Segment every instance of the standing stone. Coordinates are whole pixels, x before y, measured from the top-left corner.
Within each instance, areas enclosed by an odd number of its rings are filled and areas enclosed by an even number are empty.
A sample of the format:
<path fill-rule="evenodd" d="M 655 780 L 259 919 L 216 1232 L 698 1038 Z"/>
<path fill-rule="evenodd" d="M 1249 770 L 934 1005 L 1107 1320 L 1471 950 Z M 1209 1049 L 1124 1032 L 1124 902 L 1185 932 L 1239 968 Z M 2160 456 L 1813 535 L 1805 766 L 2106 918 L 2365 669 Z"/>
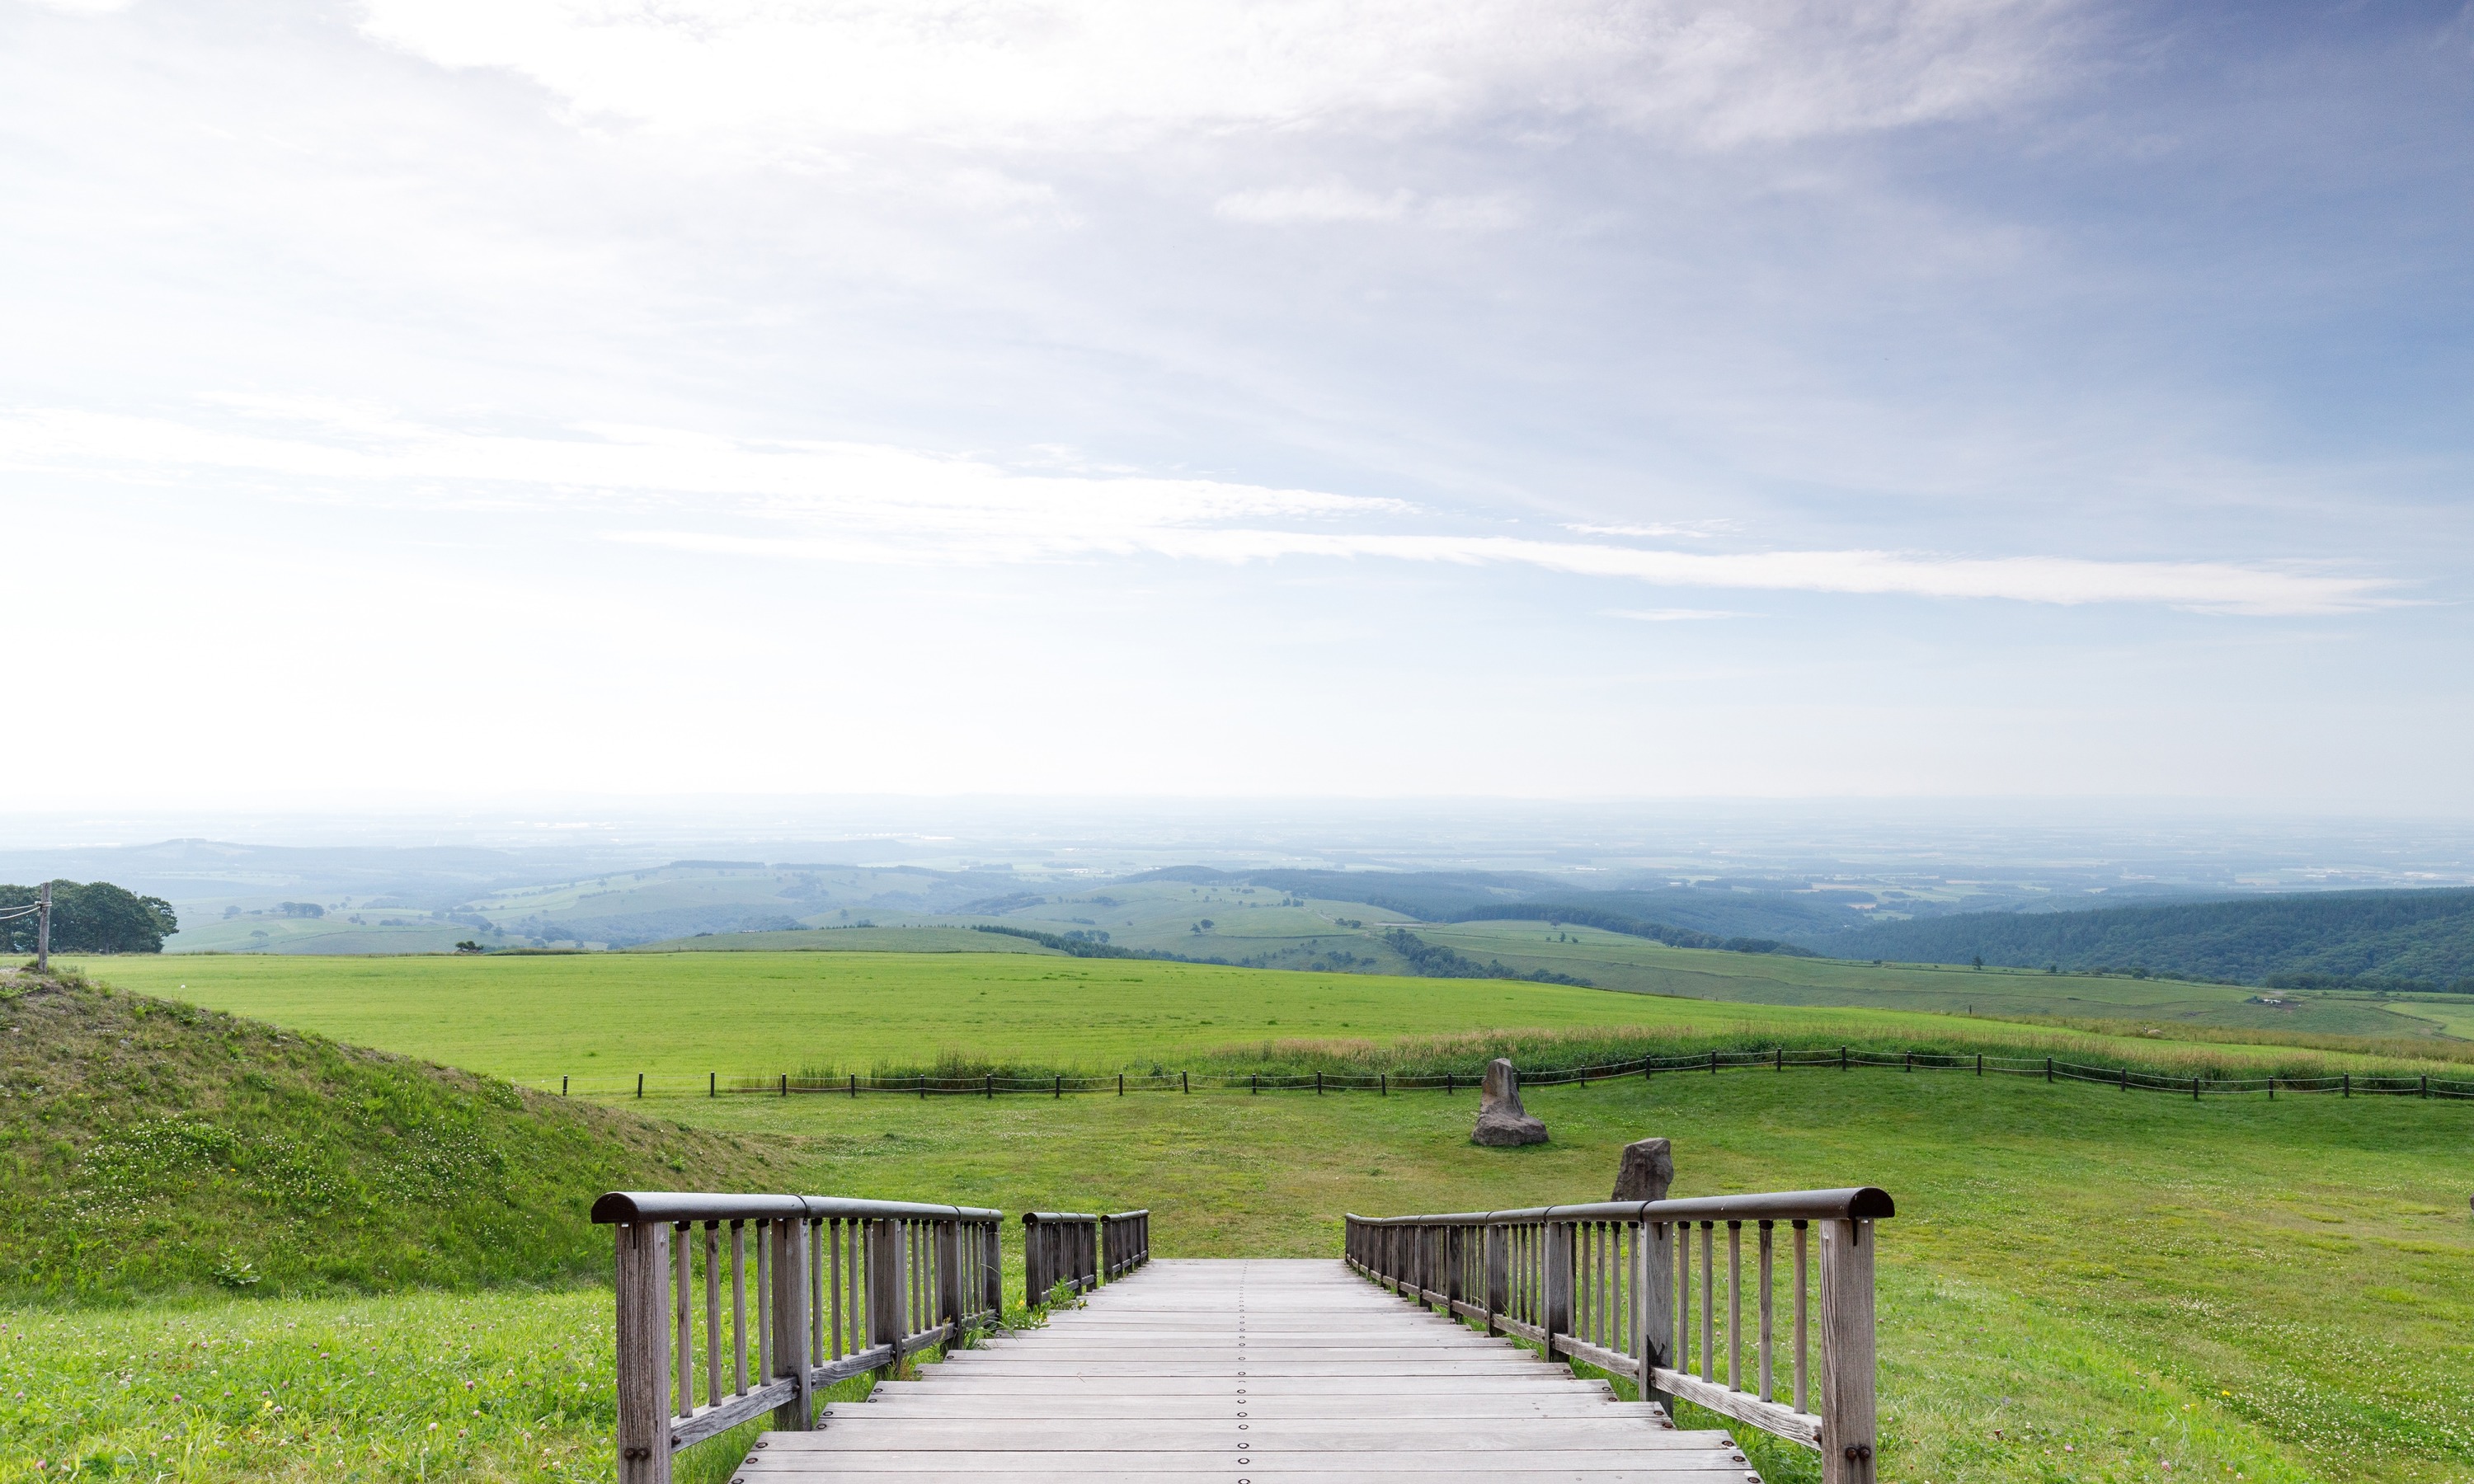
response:
<path fill-rule="evenodd" d="M 1519 1099 L 1517 1074 L 1509 1059 L 1497 1058 L 1488 1065 L 1483 1082 L 1480 1111 L 1471 1140 L 1481 1145 L 1510 1147 L 1548 1141 L 1547 1130 L 1541 1120 L 1526 1113 Z"/>
<path fill-rule="evenodd" d="M 1611 1199 L 1616 1201 L 1658 1201 L 1665 1198 L 1674 1177 L 1674 1166 L 1669 1139 L 1652 1137 L 1628 1144 L 1622 1151 L 1618 1176 Z"/>

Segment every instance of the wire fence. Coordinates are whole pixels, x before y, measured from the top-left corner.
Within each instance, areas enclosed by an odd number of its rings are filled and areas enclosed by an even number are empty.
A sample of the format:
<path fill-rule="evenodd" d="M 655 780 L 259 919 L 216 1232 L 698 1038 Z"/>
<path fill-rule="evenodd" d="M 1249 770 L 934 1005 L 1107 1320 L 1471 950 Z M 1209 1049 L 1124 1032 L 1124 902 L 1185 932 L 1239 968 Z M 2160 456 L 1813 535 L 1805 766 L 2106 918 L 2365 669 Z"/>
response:
<path fill-rule="evenodd" d="M 813 1072 L 693 1079 L 656 1074 L 534 1079 L 524 1085 L 565 1095 L 829 1096 L 1007 1097 L 1231 1091 L 1254 1094 L 1310 1092 L 1315 1094 L 1439 1092 L 1448 1095 L 1476 1090 L 1482 1079 L 1466 1073 L 1245 1073 L 1177 1071 L 1091 1074 L 820 1074 Z M 2048 1084 L 2081 1083 L 2200 1098 L 2215 1095 L 2324 1094 L 2474 1100 L 2474 1081 L 2417 1073 L 2231 1076 L 2220 1072 L 2180 1075 L 2041 1058 L 1924 1052 L 1883 1052 L 1842 1047 L 1832 1050 L 1709 1051 L 1520 1072 L 1523 1088 L 1737 1071 L 1884 1069 L 2044 1079 Z"/>

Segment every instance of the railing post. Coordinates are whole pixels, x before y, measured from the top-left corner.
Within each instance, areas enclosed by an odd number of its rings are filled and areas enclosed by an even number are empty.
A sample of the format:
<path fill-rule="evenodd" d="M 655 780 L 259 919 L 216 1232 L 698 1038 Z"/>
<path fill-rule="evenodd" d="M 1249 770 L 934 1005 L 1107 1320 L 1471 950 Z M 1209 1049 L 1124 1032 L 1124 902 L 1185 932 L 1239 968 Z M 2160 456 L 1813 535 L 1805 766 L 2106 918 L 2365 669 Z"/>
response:
<path fill-rule="evenodd" d="M 1544 1304 L 1541 1320 L 1544 1335 L 1544 1357 L 1551 1362 L 1556 1358 L 1557 1337 L 1568 1335 L 1571 1328 L 1573 1301 L 1573 1253 L 1574 1225 L 1549 1221 L 1541 1228 L 1547 1244 L 1544 1281 Z"/>
<path fill-rule="evenodd" d="M 1044 1234 L 1033 1213 L 1025 1212 L 1024 1256 L 1026 1306 L 1034 1308 L 1040 1305 L 1053 1281 L 1048 1277 L 1043 1243 Z"/>
<path fill-rule="evenodd" d="M 964 1303 L 962 1220 L 958 1216 L 936 1222 L 934 1234 L 940 1322 L 953 1328 L 947 1343 L 958 1343 L 962 1336 L 966 1312 Z"/>
<path fill-rule="evenodd" d="M 671 1238 L 668 1222 L 657 1220 L 615 1225 L 618 1484 L 670 1484 L 671 1467 L 668 1344 L 667 1328 Z"/>
<path fill-rule="evenodd" d="M 793 1376 L 797 1384 L 792 1399 L 774 1410 L 773 1425 L 776 1430 L 808 1430 L 813 1427 L 813 1409 L 809 1376 L 811 1229 L 808 1220 L 798 1217 L 779 1217 L 768 1222 L 765 1239 L 770 1245 L 769 1261 L 772 1353 L 767 1359 L 769 1377 Z"/>
<path fill-rule="evenodd" d="M 1001 1233 L 998 1223 L 992 1220 L 982 1224 L 980 1238 L 982 1258 L 983 1308 L 995 1319 L 1002 1319 L 1002 1287 Z"/>
<path fill-rule="evenodd" d="M 869 1346 L 893 1345 L 898 1350 L 907 1323 L 905 1301 L 907 1296 L 906 1245 L 899 1220 L 880 1218 L 865 1222 L 866 1255 L 867 1334 Z"/>
<path fill-rule="evenodd" d="M 1640 1400 L 1667 1406 L 1671 1417 L 1671 1398 L 1660 1391 L 1651 1379 L 1656 1367 L 1673 1367 L 1668 1352 L 1673 1334 L 1673 1224 L 1658 1222 L 1639 1224 L 1634 1287 L 1637 1328 L 1632 1353 L 1638 1357 L 1639 1371 L 1637 1380 Z"/>
<path fill-rule="evenodd" d="M 1875 1476 L 1876 1377 L 1874 1265 L 1875 1225 L 1868 1220 L 1827 1220 L 1821 1222 L 1821 1395 L 1823 1484 L 1873 1484 Z"/>
<path fill-rule="evenodd" d="M 1510 1273 L 1510 1235 L 1508 1227 L 1490 1224 L 1486 1230 L 1485 1240 L 1487 1332 L 1491 1335 L 1501 1333 L 1496 1321 L 1509 1307 Z"/>

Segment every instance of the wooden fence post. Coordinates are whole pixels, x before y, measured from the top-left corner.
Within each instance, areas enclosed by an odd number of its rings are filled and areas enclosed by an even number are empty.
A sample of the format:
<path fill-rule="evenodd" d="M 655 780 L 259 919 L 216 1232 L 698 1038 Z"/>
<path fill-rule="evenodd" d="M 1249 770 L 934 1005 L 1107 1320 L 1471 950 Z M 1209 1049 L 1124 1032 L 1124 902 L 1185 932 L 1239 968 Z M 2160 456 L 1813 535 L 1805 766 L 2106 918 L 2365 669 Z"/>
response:
<path fill-rule="evenodd" d="M 766 1359 L 769 1377 L 794 1376 L 797 1384 L 792 1399 L 774 1410 L 772 1426 L 778 1430 L 807 1431 L 814 1426 L 809 1372 L 811 1227 L 803 1217 L 776 1218 L 767 1223 L 766 1241 L 770 1244 L 769 1262 L 772 1354 Z"/>
<path fill-rule="evenodd" d="M 1574 1270 L 1573 1266 L 1575 1225 L 1549 1221 L 1541 1228 L 1546 1244 L 1542 1323 L 1545 1359 L 1555 1360 L 1557 1338 L 1569 1335 L 1572 1322 Z"/>
<path fill-rule="evenodd" d="M 899 1348 L 909 1316 L 904 1312 L 908 1284 L 904 1233 L 900 1220 L 880 1218 L 866 1221 L 866 1260 L 867 1331 L 869 1346 L 889 1345 Z"/>
<path fill-rule="evenodd" d="M 1673 1224 L 1661 1222 L 1639 1224 L 1633 1291 L 1637 1298 L 1633 1354 L 1638 1357 L 1639 1371 L 1637 1378 L 1639 1400 L 1667 1406 L 1671 1417 L 1673 1400 L 1658 1389 L 1651 1376 L 1657 1367 L 1673 1367 L 1668 1353 L 1673 1334 Z"/>
<path fill-rule="evenodd" d="M 1875 1354 L 1874 1223 L 1864 1220 L 1821 1221 L 1821 1377 L 1823 1484 L 1872 1484 L 1875 1478 L 1876 1365 Z"/>
<path fill-rule="evenodd" d="M 671 1474 L 669 1373 L 667 1327 L 671 1230 L 664 1220 L 616 1224 L 617 1444 L 618 1484 L 668 1484 Z"/>
<path fill-rule="evenodd" d="M 1501 1333 L 1496 1321 L 1509 1308 L 1510 1275 L 1509 1228 L 1490 1224 L 1485 1233 L 1486 1295 L 1487 1331 L 1491 1336 Z"/>

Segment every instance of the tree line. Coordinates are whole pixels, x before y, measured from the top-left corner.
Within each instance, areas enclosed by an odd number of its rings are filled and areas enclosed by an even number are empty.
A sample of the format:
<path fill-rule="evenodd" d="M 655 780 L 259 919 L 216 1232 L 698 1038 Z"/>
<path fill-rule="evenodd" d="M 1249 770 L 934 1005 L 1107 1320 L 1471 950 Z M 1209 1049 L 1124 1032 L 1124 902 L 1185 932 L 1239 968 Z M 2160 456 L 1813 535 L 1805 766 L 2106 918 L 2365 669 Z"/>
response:
<path fill-rule="evenodd" d="M 155 953 L 162 951 L 164 940 L 179 930 L 172 904 L 159 898 L 138 896 L 109 882 L 81 883 L 58 880 L 51 882 L 53 905 L 49 946 L 54 953 Z M 7 953 L 31 954 L 36 950 L 38 922 L 31 913 L 0 923 Z M 39 887 L 0 884 L 0 911 L 36 905 L 39 898 Z"/>

